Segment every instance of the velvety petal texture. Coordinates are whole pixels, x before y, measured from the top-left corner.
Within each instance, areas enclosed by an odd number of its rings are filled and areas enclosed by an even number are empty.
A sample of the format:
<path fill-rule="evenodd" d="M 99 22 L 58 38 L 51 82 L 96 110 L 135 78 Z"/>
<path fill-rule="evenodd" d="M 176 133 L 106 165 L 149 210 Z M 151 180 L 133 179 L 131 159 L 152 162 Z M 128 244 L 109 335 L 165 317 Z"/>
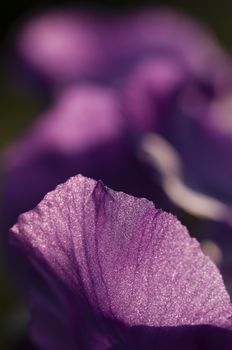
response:
<path fill-rule="evenodd" d="M 74 345 L 84 349 L 119 349 L 136 348 L 136 327 L 145 327 L 140 330 L 145 342 L 150 337 L 148 349 L 155 349 L 155 341 L 163 340 L 163 344 L 167 344 L 166 335 L 162 338 L 159 333 L 152 337 L 157 329 L 171 335 L 176 326 L 177 332 L 174 337 L 179 349 L 186 349 L 188 343 L 188 349 L 204 349 L 199 344 L 191 348 L 187 337 L 182 345 L 177 334 L 183 334 L 182 327 L 206 325 L 210 327 L 231 328 L 232 308 L 229 297 L 224 287 L 222 278 L 214 264 L 202 253 L 196 240 L 191 238 L 186 230 L 175 217 L 158 209 L 148 200 L 135 198 L 126 194 L 108 189 L 101 183 L 79 175 L 70 179 L 45 196 L 42 202 L 33 210 L 20 216 L 17 224 L 11 229 L 11 239 L 14 245 L 26 254 L 33 267 L 40 275 L 45 287 L 37 290 L 37 297 L 33 291 L 33 279 L 31 283 L 32 299 L 33 308 L 41 310 L 41 305 L 46 305 L 46 298 L 51 299 L 50 307 L 45 309 L 47 313 L 60 311 L 64 327 Z M 46 350 L 54 349 L 57 340 L 52 338 L 52 333 L 46 334 L 42 318 L 33 323 L 32 334 L 36 343 Z M 224 338 L 227 343 L 232 340 L 227 334 Z M 51 342 L 46 342 L 49 336 Z"/>

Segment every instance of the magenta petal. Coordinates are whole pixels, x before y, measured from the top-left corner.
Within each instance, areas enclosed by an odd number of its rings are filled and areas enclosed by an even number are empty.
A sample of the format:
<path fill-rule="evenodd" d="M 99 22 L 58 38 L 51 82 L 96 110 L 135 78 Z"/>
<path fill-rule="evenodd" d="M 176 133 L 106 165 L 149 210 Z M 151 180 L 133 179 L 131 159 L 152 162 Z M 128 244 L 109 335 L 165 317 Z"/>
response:
<path fill-rule="evenodd" d="M 187 65 L 192 72 L 198 77 L 203 79 L 211 77 L 218 83 L 223 79 L 228 78 L 226 72 L 225 67 L 230 66 L 229 60 L 227 56 L 220 47 L 217 41 L 208 29 L 193 19 L 189 16 L 171 10 L 167 8 L 155 9 L 151 7 L 124 18 L 124 26 L 118 27 L 118 42 L 121 46 L 120 52 L 126 51 L 130 56 L 137 55 L 144 53 L 150 54 L 146 57 L 152 57 L 152 53 L 165 54 L 170 57 L 176 57 L 184 66 Z"/>
<path fill-rule="evenodd" d="M 100 18 L 91 15 L 86 12 L 77 11 L 76 9 L 61 9 L 59 10 L 45 12 L 33 17 L 22 27 L 17 38 L 17 49 L 20 56 L 26 63 L 46 77 L 53 83 L 61 83 L 74 80 L 78 78 L 91 76 L 92 77 L 98 74 L 103 63 L 104 55 L 102 48 L 102 26 Z"/>
<path fill-rule="evenodd" d="M 156 132 L 162 130 L 162 124 L 168 121 L 169 116 L 173 111 L 172 103 L 177 99 L 179 90 L 191 76 L 191 74 L 184 65 L 171 57 L 163 56 L 146 60 L 145 60 L 139 65 L 136 70 L 132 72 L 123 89 L 123 99 L 124 111 L 132 129 L 136 129 L 140 132 Z"/>
<path fill-rule="evenodd" d="M 221 277 L 216 267 L 201 251 L 197 242 L 189 236 L 187 231 L 175 217 L 155 208 L 152 202 L 145 199 L 139 199 L 104 187 L 102 183 L 77 175 L 45 196 L 42 202 L 33 210 L 20 216 L 17 224 L 12 229 L 11 233 L 14 244 L 24 251 L 58 301 L 57 305 L 62 311 L 62 319 L 77 345 L 84 349 L 108 349 L 110 344 L 114 344 L 117 332 L 112 325 L 117 329 L 119 323 L 127 327 L 143 326 L 161 328 L 200 325 L 206 325 L 231 328 L 232 307 Z M 41 331 L 41 338 L 46 337 L 45 329 L 35 322 L 36 312 L 34 317 L 34 334 Z M 40 300 L 46 297 L 46 288 L 40 288 Z M 92 342 L 97 343 L 99 338 L 99 347 L 91 347 Z M 40 308 L 41 304 L 34 299 L 35 307 Z M 106 320 L 109 320 L 110 330 L 106 327 Z M 44 349 L 53 349 L 45 345 Z"/>
<path fill-rule="evenodd" d="M 20 139 L 10 146 L 5 155 L 4 164 L 4 187 L 3 192 L 4 202 L 3 213 L 4 230 L 8 230 L 16 221 L 19 214 L 35 207 L 47 192 L 77 173 L 83 173 L 88 176 L 99 179 L 109 179 L 106 184 L 113 185 L 110 181 L 118 168 L 118 163 L 124 163 L 123 154 L 127 154 L 123 133 L 124 127 L 119 109 L 119 104 L 113 90 L 91 85 L 87 85 L 80 87 L 69 87 L 57 98 L 53 106 L 48 109 Z"/>
<path fill-rule="evenodd" d="M 161 191 L 154 184 L 149 167 L 137 158 L 137 145 L 127 128 L 125 119 L 122 114 L 120 100 L 116 89 L 103 87 L 99 85 L 85 84 L 80 87 L 74 86 L 65 89 L 57 98 L 54 104 L 36 120 L 32 127 L 27 130 L 23 136 L 8 148 L 5 154 L 3 165 L 3 175 L 4 185 L 2 191 L 3 202 L 1 218 L 4 232 L 8 232 L 10 227 L 16 222 L 18 215 L 33 208 L 41 201 L 45 194 L 53 189 L 59 184 L 64 182 L 70 177 L 79 173 L 97 180 L 101 179 L 106 185 L 116 190 L 123 191 L 139 197 L 153 198 L 154 194 Z"/>
<path fill-rule="evenodd" d="M 35 78 L 49 82 L 53 85 L 62 85 L 72 81 L 95 79 L 106 82 L 119 81 L 139 63 L 148 58 L 157 57 L 175 58 L 179 63 L 192 71 L 193 75 L 205 80 L 211 78 L 219 88 L 231 81 L 227 73 L 229 66 L 227 55 L 222 51 L 214 37 L 203 27 L 187 16 L 180 14 L 168 9 L 156 9 L 151 7 L 141 11 L 118 15 L 89 13 L 75 9 L 63 9 L 41 13 L 29 19 L 21 28 L 16 38 L 16 55 L 24 68 L 23 73 L 32 74 Z"/>

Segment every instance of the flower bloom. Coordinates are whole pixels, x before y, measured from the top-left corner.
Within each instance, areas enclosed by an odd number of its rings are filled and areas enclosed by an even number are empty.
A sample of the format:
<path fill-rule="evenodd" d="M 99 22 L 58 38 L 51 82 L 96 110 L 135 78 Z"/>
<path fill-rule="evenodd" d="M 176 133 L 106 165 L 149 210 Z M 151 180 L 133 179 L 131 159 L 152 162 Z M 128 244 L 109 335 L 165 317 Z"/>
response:
<path fill-rule="evenodd" d="M 154 10 L 153 8 L 124 15 L 98 15 L 88 12 L 71 9 L 51 11 L 39 14 L 31 18 L 22 25 L 16 36 L 16 51 L 25 68 L 26 67 L 34 73 L 33 77 L 43 79 L 53 87 L 62 86 L 74 81 L 93 80 L 111 84 L 120 81 L 139 64 L 148 58 L 162 59 L 167 58 L 178 62 L 195 76 L 200 79 L 206 80 L 211 79 L 217 84 L 228 80 L 228 58 L 219 46 L 214 37 L 203 28 L 188 17 L 169 10 Z"/>
<path fill-rule="evenodd" d="M 163 10 L 147 10 L 125 15 L 103 16 L 68 10 L 57 10 L 36 16 L 26 23 L 17 36 L 17 50 L 26 67 L 30 67 L 37 76 L 49 82 L 49 92 L 53 92 L 53 104 L 26 134 L 7 151 L 4 162 L 4 205 L 3 209 L 4 231 L 14 224 L 19 214 L 33 208 L 47 192 L 73 175 L 80 173 L 95 179 L 102 179 L 104 183 L 114 189 L 153 200 L 161 207 L 169 210 L 173 210 L 173 203 L 185 211 L 201 217 L 231 224 L 231 200 L 230 181 L 232 174 L 230 163 L 231 151 L 230 102 L 232 88 L 231 77 L 231 62 L 210 33 L 186 16 Z M 228 233 L 225 243 L 222 238 L 225 227 L 220 227 L 216 236 L 211 235 L 223 249 L 231 244 Z M 229 269 L 231 264 L 228 257 Z"/>
<path fill-rule="evenodd" d="M 231 170 L 227 160 L 230 155 L 230 133 L 222 131 L 224 122 L 213 106 L 222 104 L 229 98 L 232 87 L 231 83 L 231 64 L 228 58 L 211 35 L 187 17 L 164 10 L 148 10 L 131 14 L 105 18 L 83 12 L 67 10 L 59 10 L 38 15 L 30 20 L 21 30 L 17 38 L 17 47 L 25 63 L 52 82 L 53 90 L 75 81 L 76 93 L 67 91 L 62 94 L 67 97 L 55 99 L 54 106 L 42 118 L 44 122 L 39 122 L 22 142 L 17 143 L 6 157 L 6 201 L 11 201 L 12 193 L 19 198 L 8 204 L 10 208 L 16 207 L 14 216 L 10 223 L 14 223 L 18 214 L 33 207 L 54 186 L 79 172 L 96 179 L 102 179 L 110 187 L 136 195 L 156 199 L 160 205 L 168 206 L 161 196 L 157 196 L 157 185 L 151 175 L 154 170 L 162 175 L 158 187 L 162 186 L 167 196 L 180 207 L 195 214 L 221 221 L 229 221 L 228 202 L 228 188 L 231 176 Z M 159 134 L 173 150 L 172 155 L 167 155 L 167 149 L 153 142 L 154 138 L 147 138 L 147 133 Z M 157 152 L 162 152 L 162 159 L 169 157 L 173 166 L 163 169 L 164 165 L 157 161 Z M 139 153 L 148 155 L 151 168 L 150 174 L 142 161 L 135 159 Z M 28 205 L 21 205 L 26 201 L 24 185 L 31 184 Z M 111 132 L 101 124 L 103 120 L 111 126 Z M 84 108 L 81 95 L 86 94 Z M 90 87 L 90 92 L 85 88 L 87 80 Z M 93 103 L 88 107 L 88 103 L 93 97 Z M 115 173 L 122 174 L 116 179 Z M 110 172 L 106 167 L 115 169 Z M 105 116 L 99 118 L 99 113 Z M 101 85 L 104 80 L 105 88 Z M 210 197 L 205 199 L 202 195 Z"/>
<path fill-rule="evenodd" d="M 79 175 L 70 179 L 48 194 L 36 208 L 20 216 L 18 222 L 11 230 L 11 242 L 27 256 L 34 273 L 30 276 L 29 269 L 25 269 L 25 278 L 29 279 L 30 303 L 32 311 L 31 335 L 36 345 L 45 350 L 58 349 L 152 349 L 156 348 L 169 349 L 171 345 L 175 349 L 228 349 L 232 344 L 231 323 L 232 307 L 218 270 L 210 260 L 201 251 L 197 242 L 189 236 L 187 231 L 174 216 L 155 208 L 152 202 L 108 189 L 100 182 Z"/>
<path fill-rule="evenodd" d="M 167 10 L 146 10 L 124 15 L 104 16 L 69 9 L 46 12 L 35 16 L 22 27 L 17 37 L 17 49 L 24 63 L 50 82 L 53 90 L 74 82 L 80 87 L 87 81 L 98 86 L 103 83 L 116 91 L 115 98 L 121 110 L 118 113 L 126 126 L 138 141 L 133 153 L 141 149 L 150 155 L 157 147 L 152 147 L 152 142 L 144 148 L 147 133 L 157 133 L 166 140 L 176 153 L 181 163 L 174 171 L 178 176 L 176 183 L 181 181 L 181 185 L 170 186 L 173 181 L 172 174 L 163 172 L 155 157 L 151 157 L 152 168 L 161 173 L 161 184 L 169 198 L 186 210 L 198 215 L 202 212 L 203 216 L 223 221 L 230 221 L 227 206 L 229 200 L 227 190 L 231 175 L 231 170 L 227 160 L 231 153 L 230 134 L 222 130 L 227 118 L 220 120 L 221 112 L 215 112 L 215 105 L 228 105 L 232 89 L 232 66 L 229 59 L 209 32 L 186 16 Z M 196 202 L 195 206 L 187 203 L 194 203 L 196 196 L 182 202 L 170 188 L 182 188 L 189 189 L 201 195 L 210 196 L 211 201 Z M 105 181 L 107 185 L 137 195 L 124 187 L 119 188 L 111 182 Z M 84 171 L 85 175 L 97 178 L 94 173 Z M 181 198 L 189 198 L 186 190 Z M 105 179 L 103 174 L 99 173 L 99 178 Z M 84 170 L 77 167 L 76 172 Z M 68 171 L 66 179 L 72 174 Z M 230 113 L 224 110 L 222 115 Z M 96 117 L 95 124 L 99 122 Z"/>
<path fill-rule="evenodd" d="M 204 217 L 220 221 L 230 221 L 230 187 L 231 168 L 227 161 L 231 154 L 230 123 L 226 118 L 231 90 L 231 63 L 211 36 L 187 18 L 164 11 L 136 13 L 106 20 L 86 14 L 57 11 L 32 19 L 19 35 L 17 49 L 25 65 L 48 83 L 54 99 L 52 106 L 37 120 L 32 128 L 7 151 L 4 164 L 4 231 L 14 224 L 18 215 L 35 207 L 47 193 L 71 176 L 81 173 L 93 180 L 77 176 L 47 195 L 35 209 L 21 216 L 11 235 L 14 245 L 26 258 L 20 261 L 26 270 L 20 276 L 29 286 L 29 297 L 32 314 L 31 336 L 35 344 L 44 350 L 83 349 L 171 349 L 228 349 L 232 346 L 231 335 L 231 305 L 220 275 L 215 266 L 204 256 L 195 240 L 191 239 L 183 226 L 172 216 L 156 209 L 152 203 L 110 190 L 94 180 L 102 179 L 108 187 L 140 197 L 145 197 L 166 208 L 170 205 L 165 195 L 183 209 Z M 157 171 L 160 176 L 159 181 L 154 180 Z"/>

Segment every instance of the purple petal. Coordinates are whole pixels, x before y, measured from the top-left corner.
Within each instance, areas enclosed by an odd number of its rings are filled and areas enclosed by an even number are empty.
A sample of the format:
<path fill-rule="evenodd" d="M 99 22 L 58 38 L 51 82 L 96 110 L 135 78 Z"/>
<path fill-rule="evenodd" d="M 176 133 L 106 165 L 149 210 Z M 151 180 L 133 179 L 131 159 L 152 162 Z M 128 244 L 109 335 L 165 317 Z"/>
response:
<path fill-rule="evenodd" d="M 175 59 L 183 66 L 191 70 L 194 75 L 201 79 L 207 79 L 211 77 L 219 88 L 231 80 L 227 73 L 228 58 L 212 35 L 203 27 L 189 17 L 167 9 L 159 9 L 149 8 L 145 10 L 123 15 L 98 15 L 69 9 L 52 11 L 38 15 L 28 21 L 21 30 L 17 38 L 17 48 L 23 62 L 31 67 L 33 71 L 37 71 L 37 76 L 42 75 L 53 84 L 64 84 L 71 81 L 86 79 L 94 79 L 110 82 L 114 81 L 119 82 L 138 64 L 144 60 L 154 57 Z"/>
<path fill-rule="evenodd" d="M 219 199 L 226 204 L 230 205 L 232 198 L 232 192 L 230 188 L 232 172 L 232 167 L 230 161 L 232 150 L 232 144 L 231 139 L 232 133 L 230 119 L 231 90 L 230 93 L 221 98 L 215 99 L 209 103 L 204 103 L 201 108 L 191 108 L 196 101 L 190 99 L 186 96 L 183 97 L 183 105 L 178 107 L 183 120 L 176 119 L 176 125 L 178 125 L 179 134 L 172 138 L 175 143 L 177 148 L 183 159 L 185 169 L 186 177 L 191 185 L 201 191 Z M 193 168 L 198 170 L 193 174 Z M 183 140 L 185 140 L 185 147 L 183 147 Z M 191 158 L 191 162 L 187 161 Z"/>
<path fill-rule="evenodd" d="M 158 131 L 162 130 L 162 124 L 168 122 L 167 118 L 172 111 L 172 102 L 177 98 L 179 90 L 186 82 L 189 78 L 189 72 L 186 67 L 181 64 L 177 60 L 170 57 L 158 57 L 147 60 L 144 60 L 131 74 L 125 84 L 124 90 L 122 95 L 123 97 L 124 112 L 130 122 L 131 128 L 136 129 L 140 132 L 145 132 Z"/>
<path fill-rule="evenodd" d="M 101 20 L 96 17 L 84 12 L 69 9 L 63 10 L 49 11 L 33 17 L 24 25 L 19 34 L 17 40 L 17 46 L 19 54 L 22 59 L 52 82 L 56 84 L 62 82 L 72 81 L 76 78 L 85 77 L 97 74 L 103 65 L 104 55 L 102 48 Z"/>
<path fill-rule="evenodd" d="M 152 198 L 154 191 L 151 179 L 146 167 L 138 161 L 134 152 L 134 147 L 126 131 L 125 122 L 122 117 L 120 105 L 116 92 L 112 89 L 105 88 L 95 85 L 86 85 L 81 87 L 71 87 L 65 90 L 57 99 L 55 105 L 40 117 L 24 136 L 12 145 L 5 155 L 4 166 L 4 186 L 3 191 L 4 203 L 3 210 L 4 230 L 8 232 L 9 228 L 15 223 L 19 214 L 36 206 L 46 193 L 51 190 L 57 185 L 65 181 L 71 176 L 81 173 L 96 179 L 101 179 L 109 186 L 117 190 L 121 190 L 136 195 Z"/>
<path fill-rule="evenodd" d="M 139 326 L 157 328 L 205 325 L 230 328 L 232 311 L 230 300 L 223 284 L 222 278 L 214 264 L 202 253 L 196 240 L 190 238 L 187 231 L 175 217 L 155 208 L 153 204 L 145 199 L 134 198 L 121 192 L 115 192 L 103 186 L 103 184 L 79 175 L 70 179 L 63 185 L 58 186 L 56 190 L 46 195 L 37 208 L 21 216 L 11 232 L 13 243 L 25 253 L 44 281 L 46 288 L 40 288 L 39 300 L 33 299 L 34 307 L 41 307 L 41 300 L 46 300 L 47 286 L 55 297 L 51 305 L 56 308 L 56 299 L 68 333 L 72 335 L 73 342 L 85 349 L 101 349 L 108 349 L 112 345 L 117 344 L 119 334 L 127 333 L 126 328 Z M 53 348 L 39 341 L 46 338 L 45 329 L 36 321 L 36 312 L 33 317 L 34 328 L 32 334 L 37 334 L 35 341 L 45 350 Z"/>
<path fill-rule="evenodd" d="M 218 91 L 212 76 L 206 80 L 196 79 L 192 72 L 175 60 L 170 59 L 154 59 L 143 62 L 131 76 L 126 84 L 123 95 L 124 111 L 132 128 L 143 137 L 145 132 L 160 134 L 170 144 L 180 157 L 184 181 L 190 188 L 215 198 L 227 204 L 231 202 L 230 180 L 232 175 L 232 168 L 229 160 L 232 152 L 230 116 L 231 95 L 232 87 L 227 86 L 224 90 Z"/>
<path fill-rule="evenodd" d="M 42 199 L 44 195 L 58 184 L 79 172 L 98 178 L 105 178 L 114 171 L 121 153 L 124 124 L 121 117 L 117 100 L 112 90 L 87 85 L 80 88 L 72 87 L 64 91 L 57 99 L 56 104 L 40 117 L 21 139 L 10 147 L 5 156 L 4 171 L 5 186 L 4 191 L 4 207 L 6 219 L 10 215 L 8 226 L 13 224 L 19 214 L 33 208 Z M 107 169 L 105 165 L 111 163 L 112 169 Z"/>
<path fill-rule="evenodd" d="M 217 82 L 228 78 L 226 72 L 226 67 L 231 66 L 227 56 L 220 47 L 217 41 L 209 31 L 202 25 L 195 21 L 189 16 L 167 9 L 159 9 L 149 8 L 143 11 L 139 11 L 129 16 L 125 16 L 118 29 L 118 41 L 115 42 L 123 47 L 117 51 L 124 54 L 124 60 L 127 55 L 132 57 L 136 55 L 142 57 L 158 57 L 162 56 L 177 59 L 183 66 L 187 66 L 198 78 L 204 79 L 209 78 L 212 73 Z"/>

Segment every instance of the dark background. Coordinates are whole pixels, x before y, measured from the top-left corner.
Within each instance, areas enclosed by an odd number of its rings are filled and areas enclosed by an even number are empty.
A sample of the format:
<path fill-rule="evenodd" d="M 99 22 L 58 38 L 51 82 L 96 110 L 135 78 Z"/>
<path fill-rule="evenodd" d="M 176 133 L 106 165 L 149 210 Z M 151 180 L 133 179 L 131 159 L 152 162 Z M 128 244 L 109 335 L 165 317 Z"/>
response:
<path fill-rule="evenodd" d="M 21 1 L 15 2 L 5 0 L 0 6 L 1 21 L 0 28 L 0 48 L 1 52 L 0 61 L 0 149 L 1 152 L 9 143 L 22 129 L 26 127 L 41 108 L 39 98 L 27 90 L 20 89 L 16 86 L 12 85 L 7 68 L 7 55 L 6 55 L 9 39 L 12 35 L 12 31 L 19 21 L 23 20 L 24 16 L 34 11 L 62 5 L 70 5 L 60 1 L 33 2 L 29 1 Z M 208 26 L 212 30 L 219 41 L 228 51 L 232 51 L 232 0 L 199 0 L 153 1 L 127 1 L 123 0 L 107 1 L 96 1 L 78 1 L 70 4 L 95 9 L 98 11 L 130 11 L 131 8 L 139 7 L 143 7 L 147 4 L 157 6 L 170 6 L 175 9 L 183 11 L 188 13 Z M 28 318 L 26 310 L 16 291 L 10 282 L 9 273 L 7 273 L 2 260 L 2 250 L 0 250 L 0 343 L 0 349 L 19 349 L 18 344 L 22 341 Z M 23 350 L 28 349 L 23 346 Z"/>

